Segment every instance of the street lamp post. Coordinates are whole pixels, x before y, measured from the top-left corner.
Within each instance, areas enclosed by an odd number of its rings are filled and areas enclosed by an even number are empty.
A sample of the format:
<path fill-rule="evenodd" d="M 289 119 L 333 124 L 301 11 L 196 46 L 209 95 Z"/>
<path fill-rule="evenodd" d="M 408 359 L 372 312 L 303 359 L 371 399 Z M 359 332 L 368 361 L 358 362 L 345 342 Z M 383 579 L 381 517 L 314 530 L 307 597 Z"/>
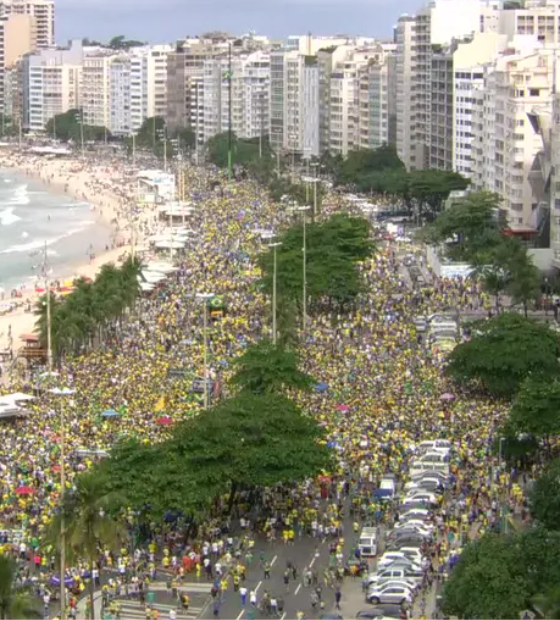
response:
<path fill-rule="evenodd" d="M 276 346 L 277 342 L 277 248 L 283 244 L 280 242 L 276 242 L 274 243 L 270 243 L 268 247 L 273 249 L 273 283 L 272 316 L 273 322 L 272 326 L 273 334 L 273 342 Z"/>
<path fill-rule="evenodd" d="M 196 297 L 203 301 L 203 329 L 204 351 L 204 408 L 207 409 L 209 404 L 208 393 L 208 339 L 207 335 L 208 329 L 208 324 L 207 301 L 216 295 L 208 293 L 197 293 Z"/>
<path fill-rule="evenodd" d="M 61 520 L 60 545 L 60 593 L 61 615 L 61 620 L 66 620 L 66 599 L 65 582 L 66 560 L 66 537 L 64 507 L 66 479 L 65 472 L 65 427 L 64 408 L 61 402 L 59 414 L 60 418 L 60 455 L 61 485 L 60 498 Z M 55 396 L 66 397 L 75 394 L 75 390 L 67 388 L 55 388 L 49 392 Z"/>
<path fill-rule="evenodd" d="M 303 257 L 302 264 L 303 262 L 303 281 L 302 304 L 302 326 L 304 337 L 306 332 L 307 322 L 307 260 L 306 256 L 307 252 L 306 233 L 306 212 L 310 210 L 310 206 L 304 206 L 300 207 L 295 207 L 294 211 L 303 213 L 303 245 L 302 249 Z"/>

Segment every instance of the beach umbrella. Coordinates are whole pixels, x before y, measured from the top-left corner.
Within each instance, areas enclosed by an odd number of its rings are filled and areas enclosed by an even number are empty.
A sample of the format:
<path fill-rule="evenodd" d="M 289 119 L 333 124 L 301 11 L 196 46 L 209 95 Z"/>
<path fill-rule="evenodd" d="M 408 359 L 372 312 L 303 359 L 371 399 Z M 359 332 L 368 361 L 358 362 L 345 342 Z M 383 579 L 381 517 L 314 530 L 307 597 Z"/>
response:
<path fill-rule="evenodd" d="M 440 400 L 445 401 L 451 401 L 455 399 L 455 395 L 451 393 L 444 393 L 440 398 Z"/>
<path fill-rule="evenodd" d="M 103 411 L 101 415 L 104 418 L 112 418 L 119 417 L 120 414 L 116 411 L 112 409 L 108 409 L 108 410 Z"/>
<path fill-rule="evenodd" d="M 174 422 L 173 421 L 169 416 L 163 416 L 156 419 L 156 423 L 160 425 L 170 425 Z"/>
<path fill-rule="evenodd" d="M 321 383 L 316 384 L 315 389 L 316 392 L 322 393 L 327 391 L 328 389 L 328 384 L 324 382 L 319 382 Z"/>
<path fill-rule="evenodd" d="M 15 489 L 16 496 L 17 495 L 22 495 L 20 496 L 30 495 L 34 493 L 34 490 L 29 486 L 21 486 Z"/>
<path fill-rule="evenodd" d="M 350 411 L 350 407 L 346 404 L 342 404 L 337 407 L 337 411 L 346 413 L 346 412 Z"/>

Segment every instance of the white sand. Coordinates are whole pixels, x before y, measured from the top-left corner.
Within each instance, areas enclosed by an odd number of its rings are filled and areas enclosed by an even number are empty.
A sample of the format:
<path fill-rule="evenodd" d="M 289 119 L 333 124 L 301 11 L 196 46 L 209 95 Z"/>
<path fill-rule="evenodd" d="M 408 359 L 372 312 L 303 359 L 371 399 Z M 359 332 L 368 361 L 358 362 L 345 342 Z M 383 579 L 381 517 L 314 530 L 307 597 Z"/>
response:
<path fill-rule="evenodd" d="M 89 163 L 85 166 L 80 160 L 48 160 L 17 153 L 0 152 L 0 167 L 17 169 L 31 177 L 40 179 L 52 188 L 53 192 L 64 192 L 79 200 L 83 200 L 92 204 L 92 208 L 104 221 L 113 226 L 115 242 L 121 245 L 78 267 L 60 279 L 64 280 L 79 276 L 95 277 L 102 265 L 112 262 L 117 263 L 120 256 L 129 252 L 130 247 L 122 244 L 131 242 L 130 219 L 131 207 L 135 205 L 134 178 L 124 172 L 115 162 Z M 5 350 L 9 345 L 9 333 L 11 327 L 12 341 L 12 348 L 16 350 L 21 347 L 20 334 L 33 332 L 36 318 L 32 312 L 26 312 L 26 308 L 22 308 L 0 317 L 0 350 Z M 144 224 L 154 219 L 154 211 L 147 210 L 143 215 Z M 30 302 L 33 308 L 38 297 L 34 292 L 24 299 Z M 136 232 L 136 242 L 140 241 Z"/>

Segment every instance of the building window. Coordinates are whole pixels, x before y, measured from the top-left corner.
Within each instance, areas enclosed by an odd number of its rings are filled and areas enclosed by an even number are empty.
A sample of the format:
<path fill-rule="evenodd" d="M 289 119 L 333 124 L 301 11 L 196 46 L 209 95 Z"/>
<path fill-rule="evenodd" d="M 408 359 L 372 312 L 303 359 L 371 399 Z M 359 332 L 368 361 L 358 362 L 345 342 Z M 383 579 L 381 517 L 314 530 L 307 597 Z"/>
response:
<path fill-rule="evenodd" d="M 529 95 L 532 97 L 536 97 L 540 96 L 540 89 L 529 89 Z"/>

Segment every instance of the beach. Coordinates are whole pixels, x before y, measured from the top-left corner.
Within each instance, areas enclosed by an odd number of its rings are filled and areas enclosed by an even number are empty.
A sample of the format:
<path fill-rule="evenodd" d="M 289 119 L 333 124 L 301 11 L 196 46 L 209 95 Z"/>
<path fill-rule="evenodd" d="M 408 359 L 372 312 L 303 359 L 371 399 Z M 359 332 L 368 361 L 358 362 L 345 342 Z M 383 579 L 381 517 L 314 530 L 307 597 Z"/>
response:
<path fill-rule="evenodd" d="M 100 234 L 96 240 L 102 239 L 97 248 L 91 245 L 86 230 L 80 242 L 84 244 L 83 249 L 70 265 L 49 272 L 49 279 L 63 281 L 80 276 L 94 278 L 103 264 L 117 262 L 130 251 L 131 235 L 130 223 L 135 202 L 133 178 L 121 165 L 106 161 L 100 162 L 90 161 L 45 159 L 18 153 L 0 152 L 0 169 L 15 170 L 26 175 L 29 179 L 42 181 L 54 195 L 63 195 L 89 204 L 88 223 L 106 229 L 106 237 Z M 12 300 L 10 291 L 3 291 L 4 301 L 16 301 L 20 307 L 0 317 L 0 351 L 10 347 L 16 351 L 21 345 L 20 334 L 33 332 L 35 320 L 33 308 L 39 297 L 28 283 L 17 291 L 22 296 Z M 72 228 L 67 233 L 68 239 L 63 242 L 68 245 L 72 239 Z"/>

